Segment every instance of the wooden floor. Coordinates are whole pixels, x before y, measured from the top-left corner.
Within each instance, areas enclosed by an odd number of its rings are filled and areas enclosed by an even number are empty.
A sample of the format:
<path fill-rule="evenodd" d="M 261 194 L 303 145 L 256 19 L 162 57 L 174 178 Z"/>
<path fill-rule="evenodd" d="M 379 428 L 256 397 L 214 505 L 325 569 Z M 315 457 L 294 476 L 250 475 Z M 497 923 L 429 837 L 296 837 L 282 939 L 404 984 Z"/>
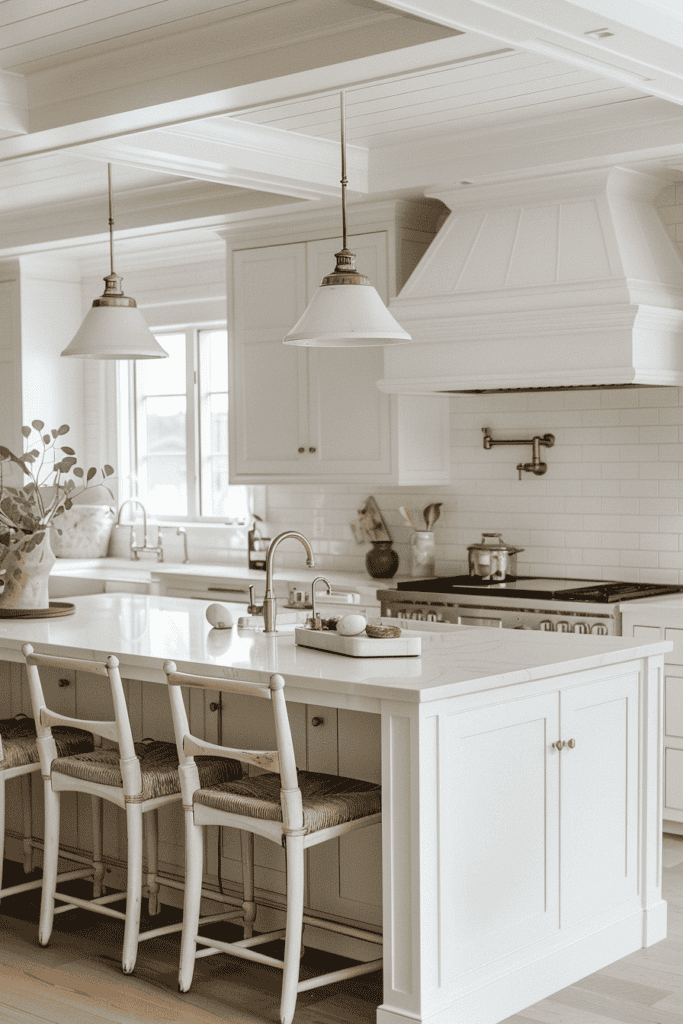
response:
<path fill-rule="evenodd" d="M 36 936 L 39 891 L 5 899 L 0 906 L 0 1024 L 214 1024 L 272 1024 L 278 1020 L 280 971 L 222 955 L 198 960 L 192 991 L 182 995 L 177 992 L 178 935 L 142 943 L 134 976 L 124 977 L 120 969 L 122 923 L 77 910 L 58 917 L 49 948 L 38 947 Z M 669 908 L 669 934 L 666 940 L 624 959 L 508 1019 L 507 1024 L 683 1024 L 683 839 L 667 838 L 664 853 L 664 886 Z M 294 1024 L 362 1024 L 375 1021 L 375 1011 L 382 998 L 381 973 L 377 973 L 300 995 Z M 344 961 L 307 950 L 302 969 L 314 973 Z M 23 879 L 15 864 L 7 863 L 5 885 Z M 168 918 L 156 925 L 178 919 L 176 911 L 167 911 Z"/>

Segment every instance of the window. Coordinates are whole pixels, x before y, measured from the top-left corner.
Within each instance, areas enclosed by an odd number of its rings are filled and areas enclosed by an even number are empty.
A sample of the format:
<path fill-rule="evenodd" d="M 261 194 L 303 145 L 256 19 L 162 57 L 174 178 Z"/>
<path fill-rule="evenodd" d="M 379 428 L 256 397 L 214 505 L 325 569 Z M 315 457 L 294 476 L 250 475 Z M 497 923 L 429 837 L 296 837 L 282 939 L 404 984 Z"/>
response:
<path fill-rule="evenodd" d="M 137 496 L 151 514 L 162 519 L 209 517 L 238 521 L 249 515 L 250 487 L 228 485 L 228 367 L 226 330 L 188 328 L 154 334 L 170 358 L 162 360 L 138 360 L 121 366 L 121 381 L 122 409 L 129 409 L 128 424 L 121 423 L 122 447 L 129 457 L 127 496 Z"/>

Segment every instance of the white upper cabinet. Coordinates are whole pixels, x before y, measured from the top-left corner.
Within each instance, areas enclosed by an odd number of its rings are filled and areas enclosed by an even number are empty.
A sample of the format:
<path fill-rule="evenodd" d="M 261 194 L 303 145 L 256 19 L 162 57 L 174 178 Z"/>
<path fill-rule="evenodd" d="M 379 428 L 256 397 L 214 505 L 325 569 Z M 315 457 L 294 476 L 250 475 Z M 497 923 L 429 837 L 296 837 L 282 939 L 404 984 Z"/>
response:
<path fill-rule="evenodd" d="M 410 484 L 439 484 L 449 480 L 448 400 L 446 396 L 397 396 L 380 393 L 375 384 L 384 374 L 384 347 L 320 349 L 283 345 L 283 339 L 301 315 L 323 276 L 334 270 L 334 253 L 342 246 L 338 236 L 254 245 L 228 240 L 228 280 L 232 282 L 229 321 L 230 377 L 230 483 L 265 482 L 354 482 Z M 395 230 L 392 221 L 382 230 L 369 230 L 349 237 L 348 246 L 357 254 L 357 268 L 368 277 L 386 303 L 391 293 L 390 281 L 396 278 Z M 419 254 L 421 246 L 413 241 L 412 251 Z"/>

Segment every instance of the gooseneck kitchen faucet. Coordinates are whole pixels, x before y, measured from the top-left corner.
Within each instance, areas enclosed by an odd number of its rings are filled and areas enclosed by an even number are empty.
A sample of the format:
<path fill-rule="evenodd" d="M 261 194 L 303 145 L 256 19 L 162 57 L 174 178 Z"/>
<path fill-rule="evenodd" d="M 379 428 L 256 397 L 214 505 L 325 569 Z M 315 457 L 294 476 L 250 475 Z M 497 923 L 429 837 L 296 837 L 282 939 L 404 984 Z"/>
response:
<path fill-rule="evenodd" d="M 264 634 L 269 635 L 277 634 L 276 623 L 277 606 L 272 587 L 273 561 L 276 548 L 284 539 L 295 538 L 301 542 L 307 552 L 307 564 L 310 568 L 315 566 L 313 554 L 309 541 L 303 534 L 297 531 L 285 531 L 273 539 L 266 554 L 266 588 L 263 602 Z"/>

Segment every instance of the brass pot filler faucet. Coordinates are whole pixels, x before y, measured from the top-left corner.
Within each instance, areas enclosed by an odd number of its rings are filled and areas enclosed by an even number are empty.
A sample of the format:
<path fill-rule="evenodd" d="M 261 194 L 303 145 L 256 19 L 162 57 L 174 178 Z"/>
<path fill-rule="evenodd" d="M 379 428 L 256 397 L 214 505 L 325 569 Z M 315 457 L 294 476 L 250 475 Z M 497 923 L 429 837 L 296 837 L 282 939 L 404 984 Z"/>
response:
<path fill-rule="evenodd" d="M 545 474 L 548 468 L 546 463 L 541 461 L 540 450 L 541 446 L 552 447 L 556 441 L 553 434 L 548 433 L 542 436 L 537 435 L 529 440 L 494 440 L 491 436 L 488 426 L 481 430 L 484 434 L 483 447 L 488 450 L 495 446 L 502 445 L 532 445 L 532 461 L 528 463 L 517 463 L 517 470 L 521 481 L 523 472 L 531 472 L 538 476 Z"/>

